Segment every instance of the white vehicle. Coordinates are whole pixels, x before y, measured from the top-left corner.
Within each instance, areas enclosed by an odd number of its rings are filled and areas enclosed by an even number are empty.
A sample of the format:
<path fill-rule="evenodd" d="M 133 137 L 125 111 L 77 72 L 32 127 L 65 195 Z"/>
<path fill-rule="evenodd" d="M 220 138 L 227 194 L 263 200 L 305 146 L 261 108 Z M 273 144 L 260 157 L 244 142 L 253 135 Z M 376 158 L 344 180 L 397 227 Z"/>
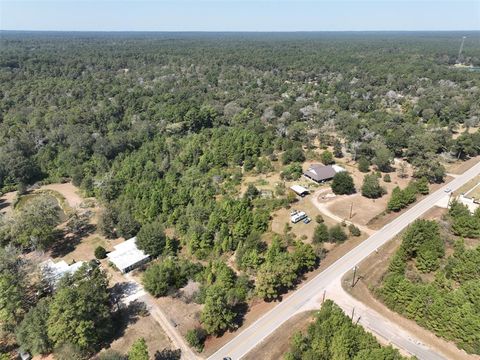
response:
<path fill-rule="evenodd" d="M 444 193 L 450 193 L 452 191 L 451 188 L 447 187 L 444 191 L 446 192 Z"/>
<path fill-rule="evenodd" d="M 307 218 L 307 216 L 305 212 L 301 211 L 291 216 L 291 221 L 292 223 L 296 223 L 303 220 L 303 219 Z"/>

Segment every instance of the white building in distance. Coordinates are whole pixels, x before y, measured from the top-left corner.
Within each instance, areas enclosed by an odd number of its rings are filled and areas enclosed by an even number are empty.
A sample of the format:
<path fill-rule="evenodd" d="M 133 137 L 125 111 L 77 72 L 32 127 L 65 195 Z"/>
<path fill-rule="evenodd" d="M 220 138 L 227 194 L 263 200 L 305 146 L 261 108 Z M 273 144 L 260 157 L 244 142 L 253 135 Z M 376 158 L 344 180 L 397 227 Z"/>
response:
<path fill-rule="evenodd" d="M 126 273 L 145 263 L 147 263 L 150 259 L 150 255 L 146 254 L 141 250 L 137 248 L 136 243 L 136 236 L 126 241 L 115 246 L 115 250 L 107 254 L 108 259 L 123 273 Z"/>

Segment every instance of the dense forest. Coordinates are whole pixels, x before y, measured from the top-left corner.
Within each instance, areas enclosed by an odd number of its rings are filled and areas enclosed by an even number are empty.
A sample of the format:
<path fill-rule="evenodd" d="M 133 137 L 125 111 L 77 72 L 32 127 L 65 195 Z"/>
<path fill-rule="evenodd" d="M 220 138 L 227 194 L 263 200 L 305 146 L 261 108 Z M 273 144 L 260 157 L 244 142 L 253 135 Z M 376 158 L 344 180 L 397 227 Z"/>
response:
<path fill-rule="evenodd" d="M 472 228 L 479 229 L 480 223 L 480 214 L 478 210 L 472 215 L 464 205 L 454 202 L 449 211 L 448 218 L 439 223 L 435 221 L 419 220 L 412 224 L 403 235 L 402 244 L 392 259 L 382 284 L 377 293 L 386 305 L 446 339 L 456 342 L 459 347 L 470 353 L 480 354 L 480 318 L 479 314 L 480 304 L 480 244 L 467 246 L 463 238 L 454 239 L 453 234 L 478 238 L 478 232 L 473 232 Z M 452 255 L 446 255 L 447 246 L 453 250 Z"/>
<path fill-rule="evenodd" d="M 294 334 L 292 339 L 290 351 L 285 355 L 285 359 L 290 360 L 316 359 L 320 360 L 341 359 L 368 360 L 399 360 L 404 359 L 397 350 L 390 347 L 383 347 L 379 345 L 374 336 L 368 333 L 359 324 L 353 324 L 351 319 L 331 300 L 327 300 L 322 306 L 320 310 L 315 316 L 315 321 L 308 328 L 306 334 L 298 333 Z"/>
<path fill-rule="evenodd" d="M 269 173 L 280 166 L 282 179 L 299 178 L 304 160 L 311 159 L 314 146 L 333 146 L 335 158 L 347 154 L 368 170 L 370 165 L 387 174 L 394 158 L 403 158 L 413 166 L 417 184 L 444 181 L 445 163 L 480 154 L 480 132 L 468 130 L 480 125 L 480 72 L 452 66 L 457 62 L 480 66 L 480 39 L 469 33 L 461 60 L 457 56 L 462 33 L 324 33 L 294 34 L 30 33 L 2 32 L 0 42 L 0 190 L 25 192 L 32 184 L 71 181 L 88 196 L 95 196 L 104 208 L 97 227 L 107 238 L 138 236 L 139 246 L 161 260 L 153 262 L 144 275 L 144 285 L 154 296 L 162 296 L 194 279 L 202 285 L 197 301 L 204 304 L 201 319 L 203 329 L 190 332 L 191 343 L 200 346 L 206 334 L 218 335 L 237 326 L 248 300 L 255 297 L 274 301 L 301 280 L 303 274 L 317 266 L 322 254 L 319 248 L 278 233 L 268 245 L 263 239 L 272 211 L 292 201 L 281 188 L 273 198 L 264 198 L 253 185 L 241 194 L 239 187 L 246 173 Z M 36 345 L 20 335 L 30 319 L 49 320 L 40 312 L 55 305 L 55 299 L 46 301 L 31 283 L 26 270 L 13 275 L 7 254 L 0 258 L 0 319 L 2 333 L 17 337 L 27 348 L 42 353 L 72 342 L 88 353 L 99 349 L 84 343 L 80 335 L 65 339 L 48 327 L 44 344 Z M 48 250 L 55 244 L 55 228 L 60 221 L 56 207 L 48 199 L 32 204 L 14 218 L 0 217 L 0 244 L 6 254 L 14 253 L 15 267 L 27 267 L 22 255 L 34 249 Z M 315 242 L 345 240 L 343 228 L 319 226 Z M 366 177 L 362 193 L 371 199 L 384 195 L 376 177 Z M 351 179 L 338 177 L 338 193 L 352 193 Z M 406 205 L 410 199 L 399 192 L 391 211 Z M 331 163 L 332 155 L 324 151 L 321 161 Z M 432 255 L 428 252 L 425 267 L 431 267 Z M 165 235 L 166 229 L 174 231 L 175 237 Z"/>

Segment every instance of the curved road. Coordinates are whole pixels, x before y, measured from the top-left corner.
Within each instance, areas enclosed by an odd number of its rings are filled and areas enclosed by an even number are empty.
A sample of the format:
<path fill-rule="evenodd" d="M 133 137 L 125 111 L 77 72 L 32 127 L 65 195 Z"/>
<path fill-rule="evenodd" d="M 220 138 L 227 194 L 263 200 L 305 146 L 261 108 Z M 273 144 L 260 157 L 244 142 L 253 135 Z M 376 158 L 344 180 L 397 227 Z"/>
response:
<path fill-rule="evenodd" d="M 221 360 L 228 356 L 233 360 L 239 359 L 245 355 L 292 316 L 304 308 L 308 308 L 308 304 L 312 299 L 321 295 L 326 287 L 336 281 L 376 250 L 391 239 L 436 204 L 439 200 L 450 195 L 444 191 L 448 188 L 455 190 L 476 176 L 480 174 L 480 162 L 427 197 L 385 226 L 335 262 L 318 275 L 302 286 L 291 295 L 257 320 L 212 355 L 208 360 Z M 435 360 L 444 358 L 432 350 L 419 346 L 418 351 L 422 359 Z M 402 348 L 402 343 L 397 345 Z"/>

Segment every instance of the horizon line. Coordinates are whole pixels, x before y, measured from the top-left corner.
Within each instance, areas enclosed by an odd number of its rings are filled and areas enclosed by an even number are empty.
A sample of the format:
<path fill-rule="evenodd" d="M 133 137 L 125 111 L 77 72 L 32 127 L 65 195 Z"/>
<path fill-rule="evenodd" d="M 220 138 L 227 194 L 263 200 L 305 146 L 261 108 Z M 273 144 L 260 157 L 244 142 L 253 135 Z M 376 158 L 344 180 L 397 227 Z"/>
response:
<path fill-rule="evenodd" d="M 22 29 L 0 29 L 0 32 L 59 32 L 90 33 L 94 32 L 101 33 L 124 33 L 128 32 L 145 33 L 318 33 L 322 32 L 326 33 L 355 32 L 403 32 L 407 33 L 416 32 L 480 32 L 480 29 L 420 29 L 408 30 L 392 29 L 384 30 L 386 29 L 364 30 L 68 30 L 48 29 L 44 30 Z"/>

